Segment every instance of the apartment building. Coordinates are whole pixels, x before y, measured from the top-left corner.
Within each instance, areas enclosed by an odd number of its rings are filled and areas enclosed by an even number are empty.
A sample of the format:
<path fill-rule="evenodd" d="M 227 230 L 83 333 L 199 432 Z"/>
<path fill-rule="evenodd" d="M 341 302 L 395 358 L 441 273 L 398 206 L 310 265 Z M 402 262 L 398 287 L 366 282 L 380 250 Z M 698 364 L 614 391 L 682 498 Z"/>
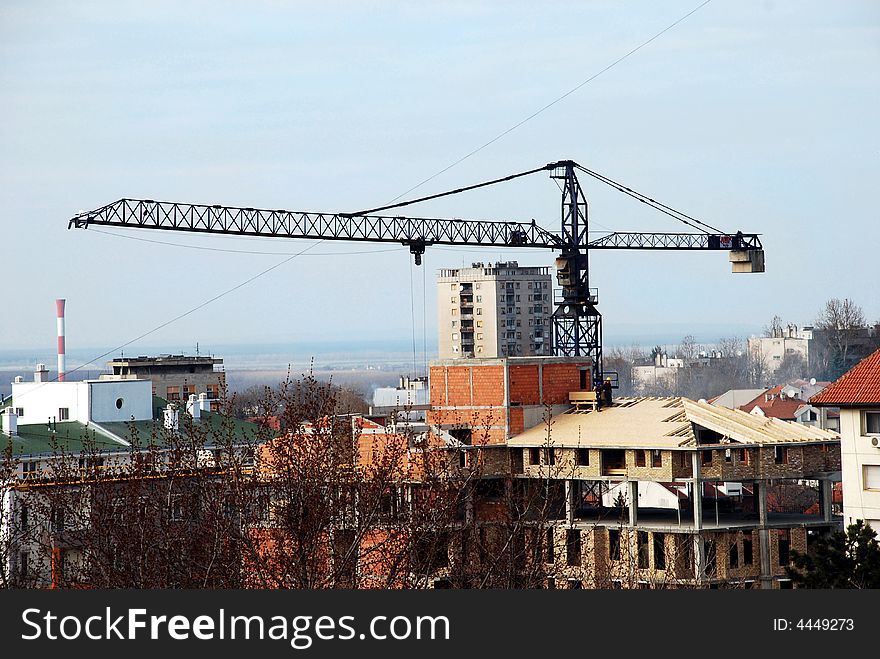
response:
<path fill-rule="evenodd" d="M 133 358 L 119 358 L 106 362 L 112 373 L 101 376 L 100 380 L 117 380 L 136 379 L 152 381 L 152 394 L 173 402 L 188 400 L 190 395 L 206 394 L 211 403 L 211 409 L 217 411 L 220 399 L 225 388 L 225 373 L 222 369 L 223 359 L 207 356 L 168 355 L 154 357 L 140 356 Z"/>
<path fill-rule="evenodd" d="M 846 526 L 861 518 L 876 531 L 880 531 L 880 349 L 867 357 L 833 383 L 810 399 L 810 404 L 823 410 L 839 407 L 843 488 L 843 512 Z"/>
<path fill-rule="evenodd" d="M 521 267 L 516 261 L 489 263 L 473 263 L 470 268 L 441 269 L 438 279 L 439 359 L 488 358 L 514 356 L 551 355 L 551 348 L 553 295 L 549 267 Z"/>

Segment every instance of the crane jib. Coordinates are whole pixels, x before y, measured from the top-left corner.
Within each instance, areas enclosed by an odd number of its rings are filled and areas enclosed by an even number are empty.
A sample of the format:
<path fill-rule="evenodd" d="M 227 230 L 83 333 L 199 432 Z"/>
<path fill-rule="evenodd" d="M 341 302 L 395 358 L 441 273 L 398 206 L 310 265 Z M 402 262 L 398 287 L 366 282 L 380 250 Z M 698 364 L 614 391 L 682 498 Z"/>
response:
<path fill-rule="evenodd" d="M 698 219 L 676 210 L 571 161 L 564 160 L 524 172 L 442 193 L 355 213 L 322 213 L 157 201 L 145 199 L 121 199 L 91 211 L 78 213 L 69 221 L 69 228 L 84 228 L 94 225 L 227 235 L 395 243 L 408 247 L 418 266 L 427 247 L 437 245 L 550 249 L 560 252 L 556 260 L 557 285 L 561 288 L 552 316 L 551 350 L 556 356 L 589 357 L 593 364 L 593 380 L 603 379 L 601 315 L 597 309 L 598 293 L 589 286 L 589 251 L 610 249 L 728 251 L 733 272 L 764 272 L 764 253 L 759 235 L 740 232 L 724 233 Z M 559 233 L 544 230 L 536 221 L 522 222 L 376 215 L 372 213 L 509 181 L 540 171 L 549 171 L 562 190 L 562 219 Z M 692 233 L 647 232 L 612 232 L 590 240 L 586 199 L 574 171 L 579 170 L 699 231 Z"/>

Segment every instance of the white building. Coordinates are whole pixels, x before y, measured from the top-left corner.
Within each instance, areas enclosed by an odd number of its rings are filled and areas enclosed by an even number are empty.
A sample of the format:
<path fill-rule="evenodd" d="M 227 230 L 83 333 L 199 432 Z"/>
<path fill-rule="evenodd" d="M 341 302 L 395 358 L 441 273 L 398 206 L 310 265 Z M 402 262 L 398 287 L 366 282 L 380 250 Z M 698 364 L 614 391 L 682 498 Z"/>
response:
<path fill-rule="evenodd" d="M 840 407 L 840 424 L 843 500 L 843 513 L 846 526 L 862 518 L 872 526 L 874 530 L 880 532 L 880 349 L 860 362 L 840 378 L 809 400 L 812 405 L 818 407 Z"/>
<path fill-rule="evenodd" d="M 548 267 L 524 267 L 512 262 L 473 263 L 471 268 L 441 269 L 438 279 L 438 309 L 439 359 L 476 358 L 495 358 L 509 356 L 551 355 L 552 314 L 553 306 L 551 278 Z"/>
<path fill-rule="evenodd" d="M 786 355 L 799 354 L 805 365 L 809 363 L 811 346 L 813 339 L 813 328 L 808 326 L 799 329 L 796 325 L 789 325 L 784 329 L 770 337 L 752 337 L 748 339 L 748 347 L 750 355 L 754 359 L 763 361 L 765 367 L 770 374 L 774 373 L 779 367 Z"/>

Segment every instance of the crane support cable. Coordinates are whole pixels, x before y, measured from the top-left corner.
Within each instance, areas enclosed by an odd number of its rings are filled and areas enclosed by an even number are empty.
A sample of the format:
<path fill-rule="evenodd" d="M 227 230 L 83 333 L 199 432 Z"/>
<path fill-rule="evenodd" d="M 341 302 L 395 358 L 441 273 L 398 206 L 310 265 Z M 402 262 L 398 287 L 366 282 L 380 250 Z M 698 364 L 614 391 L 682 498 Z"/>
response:
<path fill-rule="evenodd" d="M 558 165 L 553 163 L 527 171 L 509 175 L 508 176 L 460 188 L 415 199 L 352 213 L 339 213 L 343 216 L 363 216 L 386 210 L 410 205 L 442 197 L 456 194 L 512 180 L 539 172 L 551 170 Z"/>
<path fill-rule="evenodd" d="M 628 195 L 685 224 L 705 233 L 709 233 L 708 229 L 716 233 L 726 233 L 698 219 L 670 207 L 611 179 L 603 175 L 588 169 L 578 164 L 577 168 L 592 177 Z"/>

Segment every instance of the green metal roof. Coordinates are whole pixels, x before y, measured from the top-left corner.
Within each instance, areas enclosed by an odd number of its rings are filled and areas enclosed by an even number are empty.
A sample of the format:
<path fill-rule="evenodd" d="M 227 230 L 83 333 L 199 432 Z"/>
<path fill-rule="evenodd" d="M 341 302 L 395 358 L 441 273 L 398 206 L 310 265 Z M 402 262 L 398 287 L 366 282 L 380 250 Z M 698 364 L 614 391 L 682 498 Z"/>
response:
<path fill-rule="evenodd" d="M 163 424 L 162 420 L 144 420 L 146 421 L 93 423 L 87 425 L 75 421 L 57 422 L 51 431 L 47 424 L 18 425 L 18 435 L 13 437 L 0 434 L 0 450 L 11 443 L 14 456 L 54 454 L 57 450 L 70 454 L 79 454 L 85 449 L 105 451 L 123 450 L 136 438 L 139 445 L 144 446 L 152 440 L 159 444 L 164 443 Z M 269 439 L 259 425 L 232 418 L 216 413 L 202 411 L 200 420 L 195 426 L 200 437 L 203 432 L 207 447 L 231 440 L 237 444 L 248 444 L 258 438 L 262 440 Z M 190 418 L 182 411 L 179 422 L 181 429 L 186 429 Z M 154 410 L 164 408 L 164 400 L 154 396 Z"/>
<path fill-rule="evenodd" d="M 52 430 L 47 424 L 36 424 L 18 425 L 18 435 L 11 437 L 4 435 L 0 437 L 0 445 L 6 446 L 11 444 L 13 455 L 18 456 L 27 455 L 53 454 L 57 451 L 72 454 L 79 454 L 85 449 L 91 447 L 98 450 L 111 450 L 123 448 L 123 445 L 90 426 L 74 421 L 54 423 Z"/>

